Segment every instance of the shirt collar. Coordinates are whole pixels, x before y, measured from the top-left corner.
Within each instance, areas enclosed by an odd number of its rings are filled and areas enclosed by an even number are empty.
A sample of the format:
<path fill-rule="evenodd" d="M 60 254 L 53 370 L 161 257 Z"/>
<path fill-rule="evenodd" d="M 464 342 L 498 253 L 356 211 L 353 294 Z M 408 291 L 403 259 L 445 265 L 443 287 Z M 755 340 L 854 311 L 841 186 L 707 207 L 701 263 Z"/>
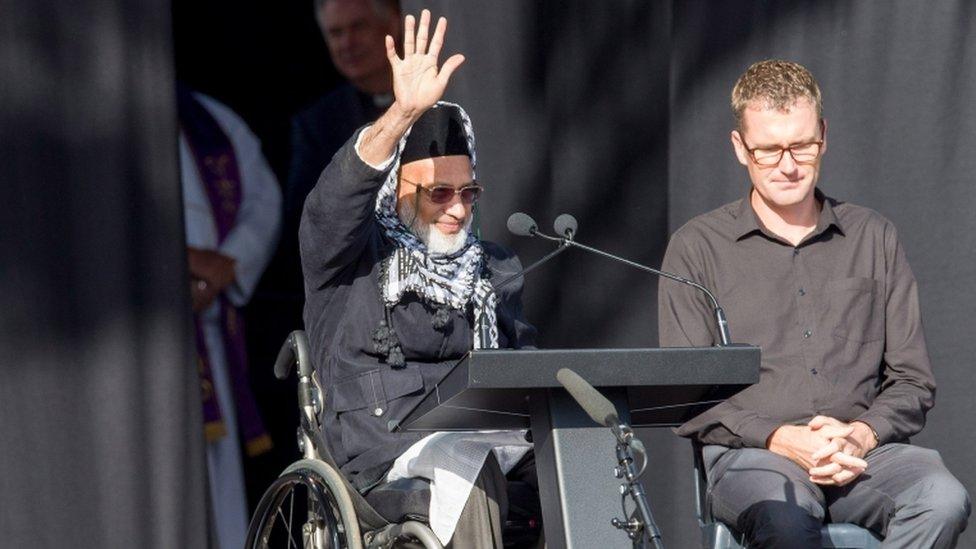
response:
<path fill-rule="evenodd" d="M 745 196 L 739 203 L 738 209 L 734 212 L 735 216 L 734 234 L 735 240 L 740 240 L 753 233 L 758 232 L 774 238 L 777 238 L 763 226 L 751 205 L 751 194 L 754 188 L 750 185 Z M 831 198 L 822 193 L 819 188 L 814 188 L 815 198 L 821 205 L 821 209 L 817 224 L 813 232 L 804 239 L 806 241 L 824 232 L 832 226 L 842 235 L 846 234 L 832 207 L 836 202 Z"/>

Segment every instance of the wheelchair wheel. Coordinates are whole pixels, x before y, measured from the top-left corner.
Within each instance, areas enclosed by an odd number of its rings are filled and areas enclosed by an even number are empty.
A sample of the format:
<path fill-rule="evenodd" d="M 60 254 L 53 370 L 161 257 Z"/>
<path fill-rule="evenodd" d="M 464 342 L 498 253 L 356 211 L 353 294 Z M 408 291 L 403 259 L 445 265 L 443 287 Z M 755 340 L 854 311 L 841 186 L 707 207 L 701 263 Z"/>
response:
<path fill-rule="evenodd" d="M 301 460 L 289 466 L 263 495 L 252 518 L 247 534 L 246 549 L 300 548 L 305 549 L 362 549 L 360 530 L 352 503 L 338 472 L 322 462 L 314 460 Z"/>

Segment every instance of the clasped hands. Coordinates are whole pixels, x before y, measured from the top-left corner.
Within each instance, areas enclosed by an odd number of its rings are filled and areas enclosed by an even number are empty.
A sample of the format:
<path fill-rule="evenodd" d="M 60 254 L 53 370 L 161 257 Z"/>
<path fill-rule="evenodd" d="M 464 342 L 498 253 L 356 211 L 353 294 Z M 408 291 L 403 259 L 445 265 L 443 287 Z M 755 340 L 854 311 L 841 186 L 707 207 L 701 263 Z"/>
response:
<path fill-rule="evenodd" d="M 767 444 L 769 450 L 790 459 L 806 470 L 811 481 L 817 484 L 828 486 L 843 486 L 852 481 L 866 470 L 867 462 L 862 458 L 878 444 L 871 429 L 867 424 L 857 421 L 846 423 L 827 416 L 816 416 L 806 425 L 782 425 L 770 437 Z"/>

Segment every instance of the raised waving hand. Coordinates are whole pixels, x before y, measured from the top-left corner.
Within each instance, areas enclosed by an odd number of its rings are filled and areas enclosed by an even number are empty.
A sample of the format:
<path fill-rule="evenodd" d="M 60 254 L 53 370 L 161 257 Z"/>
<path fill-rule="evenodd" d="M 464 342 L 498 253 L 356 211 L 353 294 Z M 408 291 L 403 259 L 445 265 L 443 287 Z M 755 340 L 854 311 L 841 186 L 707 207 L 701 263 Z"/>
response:
<path fill-rule="evenodd" d="M 386 46 L 388 58 L 392 69 L 395 100 L 404 111 L 418 115 L 427 110 L 442 97 L 452 74 L 464 61 L 464 55 L 456 54 L 449 58 L 438 69 L 438 59 L 444 40 L 448 21 L 443 17 L 439 18 L 432 37 L 429 36 L 431 13 L 426 9 L 421 12 L 419 23 L 415 28 L 415 18 L 411 15 L 406 15 L 402 60 L 396 53 L 393 36 L 386 35 Z"/>
<path fill-rule="evenodd" d="M 414 16 L 406 15 L 404 23 L 403 58 L 397 55 L 392 36 L 386 35 L 385 42 L 389 61 L 391 65 L 393 80 L 394 102 L 389 109 L 365 134 L 360 150 L 363 159 L 374 165 L 381 162 L 391 154 L 396 144 L 410 126 L 442 97 L 452 74 L 464 61 L 464 55 L 454 54 L 438 68 L 438 58 L 443 45 L 447 26 L 447 19 L 440 17 L 431 37 L 429 33 L 431 14 L 426 8 L 421 14 L 418 24 Z"/>

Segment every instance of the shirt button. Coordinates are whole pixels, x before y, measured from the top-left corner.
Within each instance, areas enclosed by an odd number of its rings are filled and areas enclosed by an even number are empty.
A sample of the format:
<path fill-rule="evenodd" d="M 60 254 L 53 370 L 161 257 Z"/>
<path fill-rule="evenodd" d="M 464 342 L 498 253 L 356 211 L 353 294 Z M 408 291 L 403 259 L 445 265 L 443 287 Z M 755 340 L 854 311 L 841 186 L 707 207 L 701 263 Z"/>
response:
<path fill-rule="evenodd" d="M 818 374 L 818 371 L 814 368 L 813 368 L 810 370 L 811 374 L 816 375 Z"/>
<path fill-rule="evenodd" d="M 805 296 L 806 294 L 805 290 L 802 288 L 800 288 L 798 292 L 800 296 Z"/>
<path fill-rule="evenodd" d="M 812 333 L 810 330 L 808 330 L 804 332 L 803 336 L 804 338 L 808 338 L 811 337 Z"/>
<path fill-rule="evenodd" d="M 793 255 L 796 256 L 800 253 L 798 248 L 794 248 L 793 251 Z"/>

